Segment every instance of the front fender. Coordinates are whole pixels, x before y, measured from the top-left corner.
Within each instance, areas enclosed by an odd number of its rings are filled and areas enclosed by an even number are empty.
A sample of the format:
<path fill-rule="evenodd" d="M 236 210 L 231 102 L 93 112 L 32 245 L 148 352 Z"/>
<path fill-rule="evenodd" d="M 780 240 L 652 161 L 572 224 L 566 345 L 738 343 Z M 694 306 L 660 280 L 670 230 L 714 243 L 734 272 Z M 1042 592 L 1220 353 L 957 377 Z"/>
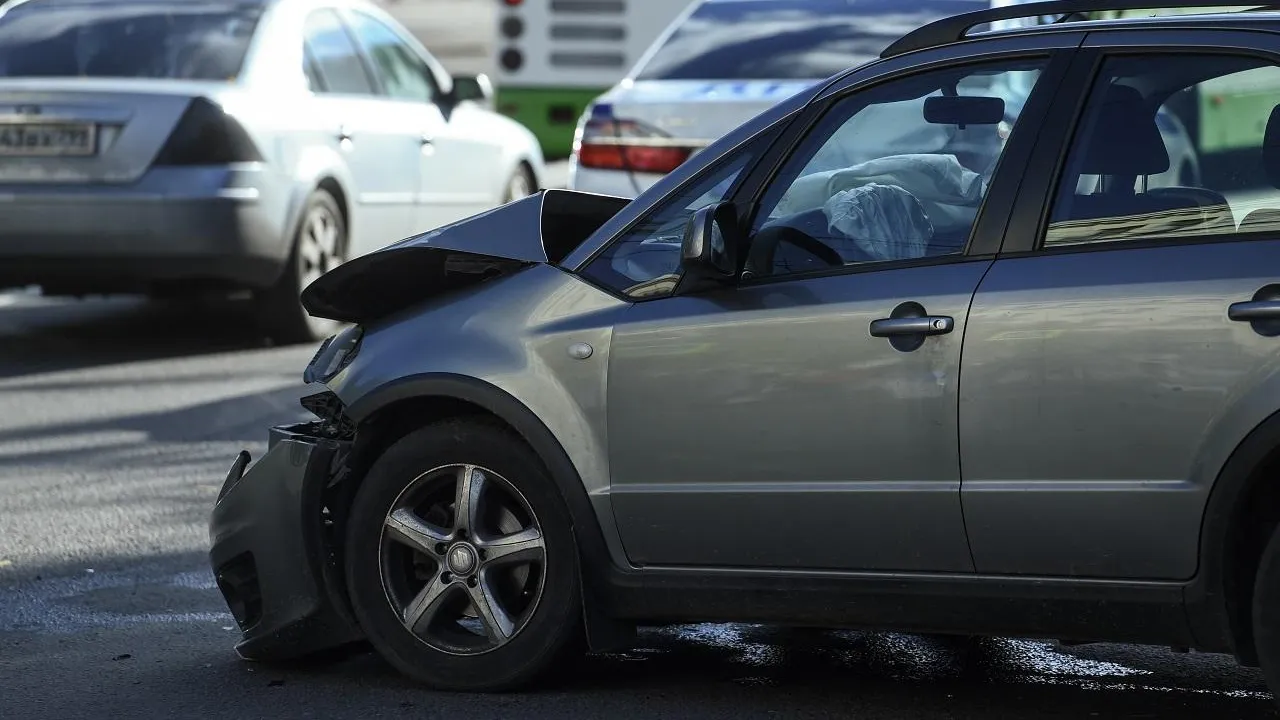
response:
<path fill-rule="evenodd" d="M 605 532 L 609 554 L 618 562 L 624 562 L 609 506 L 605 394 L 610 342 L 616 312 L 629 306 L 555 267 L 538 263 L 515 273 L 442 295 L 395 313 L 367 327 L 357 355 L 328 384 L 347 409 L 347 415 L 358 425 L 392 403 L 411 398 L 454 398 L 485 409 L 520 433 L 545 460 L 578 523 L 589 523 L 594 538 Z M 588 358 L 574 359 L 566 349 L 576 343 L 589 343 L 594 350 Z"/>

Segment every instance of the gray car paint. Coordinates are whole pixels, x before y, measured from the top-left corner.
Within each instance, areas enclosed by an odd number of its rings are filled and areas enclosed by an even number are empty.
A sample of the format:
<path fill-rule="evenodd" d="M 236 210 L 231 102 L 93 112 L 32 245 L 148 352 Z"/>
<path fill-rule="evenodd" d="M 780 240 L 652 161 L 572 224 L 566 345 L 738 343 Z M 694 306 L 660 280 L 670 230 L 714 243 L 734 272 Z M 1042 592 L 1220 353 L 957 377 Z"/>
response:
<path fill-rule="evenodd" d="M 743 288 L 720 297 L 680 297 L 630 305 L 564 271 L 543 264 L 406 310 L 370 328 L 354 361 L 327 385 L 349 408 L 396 379 L 429 373 L 454 373 L 478 379 L 508 392 L 541 419 L 562 444 L 587 488 L 617 566 L 696 565 L 724 567 L 791 567 L 840 571 L 973 572 L 961 509 L 956 420 L 960 345 L 968 305 L 989 262 L 976 261 Z M 628 204 L 558 264 L 579 273 L 602 247 L 713 162 L 811 102 L 931 61 L 949 59 L 952 53 L 939 50 L 870 64 L 846 77 L 802 92 L 745 123 Z M 485 234 L 489 240 L 471 250 L 523 261 L 540 261 L 540 229 L 529 222 L 526 200 L 399 244 L 405 248 L 431 245 L 457 250 L 469 244 L 449 236 L 504 217 L 511 232 Z M 909 299 L 957 321 L 951 334 L 929 339 L 919 352 L 901 353 L 867 334 L 867 325 Z M 1018 50 L 1075 47 L 1084 34 L 1060 34 L 987 41 L 977 59 Z M 825 432 L 784 436 L 801 447 L 788 464 L 776 434 L 815 414 Z M 709 411 L 729 401 L 751 405 L 757 417 L 740 408 L 712 423 Z M 725 460 L 754 445 L 752 462 L 717 473 Z M 830 365 L 798 375 L 777 370 L 810 367 L 815 354 L 830 355 Z M 585 362 L 568 356 L 569 344 L 586 341 L 595 351 Z M 873 430 L 905 425 L 920 429 L 910 438 Z M 692 443 L 700 437 L 706 443 L 701 458 Z M 802 325 L 803 307 L 819 310 Z M 865 371 L 839 395 L 839 384 Z M 712 309 L 737 311 L 715 319 Z M 870 430 L 858 420 L 877 417 Z M 695 337 L 702 353 L 688 350 Z M 885 371 L 895 380 L 882 386 Z"/>
<path fill-rule="evenodd" d="M 1229 321 L 1226 308 L 1278 279 L 1280 240 L 1140 248 L 1101 248 L 1097 251 L 998 260 L 979 288 L 970 314 L 962 372 L 960 423 L 965 479 L 961 497 L 978 572 L 1142 579 L 1189 579 L 1197 569 L 1200 524 L 1209 492 L 1220 468 L 1243 437 L 1280 406 L 1280 338 L 1259 336 L 1247 323 Z"/>
<path fill-rule="evenodd" d="M 613 558 L 626 562 L 613 523 L 609 492 L 608 432 L 605 413 L 607 380 L 613 327 L 627 304 L 560 269 L 546 264 L 537 264 L 520 271 L 452 294 L 446 302 L 430 303 L 392 317 L 365 333 L 356 359 L 326 384 L 348 407 L 354 407 L 369 393 L 417 373 L 454 374 L 478 379 L 513 396 L 538 417 L 563 446 L 593 502 Z M 583 361 L 569 356 L 568 347 L 574 343 L 589 343 L 593 353 Z"/>
<path fill-rule="evenodd" d="M 978 261 L 786 281 L 638 304 L 625 312 L 614 332 L 608 390 L 611 484 L 616 522 L 632 562 L 645 565 L 700 565 L 838 570 L 973 571 L 959 501 L 960 478 L 956 420 L 961 348 L 969 300 L 991 261 Z M 919 350 L 903 353 L 867 332 L 868 325 L 908 299 L 921 303 L 930 314 L 954 317 L 954 331 L 928 339 Z"/>

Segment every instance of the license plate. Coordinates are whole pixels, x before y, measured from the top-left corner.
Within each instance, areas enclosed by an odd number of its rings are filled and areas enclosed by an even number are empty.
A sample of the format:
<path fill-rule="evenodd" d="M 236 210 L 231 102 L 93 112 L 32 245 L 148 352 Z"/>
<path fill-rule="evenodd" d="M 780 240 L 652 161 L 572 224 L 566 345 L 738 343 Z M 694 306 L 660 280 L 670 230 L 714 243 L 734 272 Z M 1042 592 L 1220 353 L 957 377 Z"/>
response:
<path fill-rule="evenodd" d="M 40 123 L 38 124 L 0 124 L 0 156 L 85 156 L 94 154 L 96 147 L 96 127 L 92 124 L 62 123 Z"/>

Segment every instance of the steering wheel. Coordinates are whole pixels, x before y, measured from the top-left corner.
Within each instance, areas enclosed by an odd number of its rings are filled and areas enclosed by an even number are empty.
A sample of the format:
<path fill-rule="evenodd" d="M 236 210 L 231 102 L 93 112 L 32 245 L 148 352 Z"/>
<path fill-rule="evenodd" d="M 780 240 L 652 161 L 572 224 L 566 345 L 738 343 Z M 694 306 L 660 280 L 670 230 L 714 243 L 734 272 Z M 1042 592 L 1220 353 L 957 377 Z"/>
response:
<path fill-rule="evenodd" d="M 845 261 L 835 250 L 802 231 L 787 225 L 777 225 L 763 229 L 751 240 L 744 271 L 752 276 L 768 275 L 772 273 L 774 260 L 778 246 L 783 243 L 787 243 L 806 251 L 832 267 L 844 267 Z"/>

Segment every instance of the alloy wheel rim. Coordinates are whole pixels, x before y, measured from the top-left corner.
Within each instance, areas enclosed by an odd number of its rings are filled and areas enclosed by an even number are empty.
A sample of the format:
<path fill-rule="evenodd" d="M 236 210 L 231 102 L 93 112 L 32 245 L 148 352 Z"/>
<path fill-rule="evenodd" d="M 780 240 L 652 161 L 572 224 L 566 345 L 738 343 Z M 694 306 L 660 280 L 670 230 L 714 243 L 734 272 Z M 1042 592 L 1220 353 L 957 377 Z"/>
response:
<path fill-rule="evenodd" d="M 310 210 L 305 220 L 299 242 L 299 258 L 301 266 L 301 287 L 305 288 L 321 276 L 339 265 L 342 257 L 342 244 L 337 220 L 329 209 L 324 207 L 315 207 Z"/>
<path fill-rule="evenodd" d="M 457 464 L 438 467 L 419 475 L 400 493 L 385 516 L 379 544 L 380 573 L 385 597 L 403 626 L 420 641 L 441 652 L 456 655 L 479 655 L 502 647 L 517 637 L 537 609 L 544 585 L 546 561 L 545 540 L 538 519 L 519 490 L 499 474 L 481 466 Z"/>

